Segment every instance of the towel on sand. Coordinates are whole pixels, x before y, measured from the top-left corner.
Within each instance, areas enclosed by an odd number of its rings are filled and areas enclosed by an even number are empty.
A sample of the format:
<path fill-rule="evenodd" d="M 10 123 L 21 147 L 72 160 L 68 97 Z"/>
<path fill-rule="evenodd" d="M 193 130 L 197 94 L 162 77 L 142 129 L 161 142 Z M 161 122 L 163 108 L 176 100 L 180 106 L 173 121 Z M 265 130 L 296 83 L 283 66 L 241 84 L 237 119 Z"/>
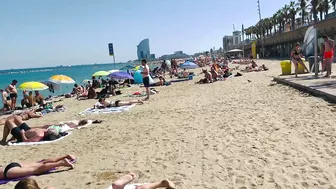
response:
<path fill-rule="evenodd" d="M 62 130 L 62 132 L 66 132 L 67 133 L 64 137 L 63 135 L 62 137 L 52 141 L 45 141 L 33 142 L 29 142 L 13 143 L 9 142 L 8 145 L 13 146 L 18 146 L 31 145 L 46 144 L 55 142 L 59 141 L 63 139 L 71 134 L 70 130 L 75 130 L 72 128 L 67 128 L 64 130 Z M 77 128 L 75 129 L 81 129 L 87 127 L 91 125 L 93 121 L 89 119 L 87 124 Z M 65 122 L 65 124 L 70 122 L 78 124 L 79 122 L 79 120 L 72 120 L 74 121 L 70 121 L 60 122 L 60 124 L 64 124 Z"/>
<path fill-rule="evenodd" d="M 126 111 L 135 106 L 135 104 L 133 104 L 133 105 L 117 107 L 112 107 L 101 109 L 89 108 L 85 110 L 84 111 L 79 113 L 81 115 L 95 114 L 106 113 L 117 113 L 121 112 Z"/>

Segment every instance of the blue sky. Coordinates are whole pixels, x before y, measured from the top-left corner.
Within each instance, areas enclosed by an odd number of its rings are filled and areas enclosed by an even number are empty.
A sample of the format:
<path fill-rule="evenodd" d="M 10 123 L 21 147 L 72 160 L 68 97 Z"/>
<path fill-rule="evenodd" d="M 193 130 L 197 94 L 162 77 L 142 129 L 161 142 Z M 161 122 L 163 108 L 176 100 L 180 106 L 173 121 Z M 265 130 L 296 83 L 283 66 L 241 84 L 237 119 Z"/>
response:
<path fill-rule="evenodd" d="M 240 30 L 242 24 L 247 27 L 259 21 L 256 0 L 130 0 L 59 0 L 55 1 L 43 0 L 2 0 L 0 8 L 0 61 L 1 69 L 54 66 L 59 65 L 68 65 L 102 63 L 112 62 L 112 57 L 108 56 L 107 42 L 114 42 L 116 61 L 121 62 L 136 59 L 136 46 L 143 38 L 149 38 L 151 51 L 158 56 L 172 53 L 178 50 L 182 50 L 187 53 L 193 53 L 208 50 L 213 47 L 219 48 L 222 44 L 222 36 L 232 33 L 233 25 Z M 262 17 L 272 16 L 274 12 L 285 5 L 290 0 L 279 0 L 275 1 L 265 0 L 260 0 Z"/>

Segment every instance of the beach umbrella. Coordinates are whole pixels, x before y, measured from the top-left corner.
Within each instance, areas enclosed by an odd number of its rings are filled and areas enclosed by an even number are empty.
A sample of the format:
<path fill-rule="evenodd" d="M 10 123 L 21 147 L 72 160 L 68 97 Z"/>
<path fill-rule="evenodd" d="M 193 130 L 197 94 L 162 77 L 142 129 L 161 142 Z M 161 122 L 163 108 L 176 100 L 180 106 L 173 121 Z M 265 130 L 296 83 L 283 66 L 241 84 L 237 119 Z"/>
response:
<path fill-rule="evenodd" d="M 140 64 L 139 66 L 137 66 L 132 70 L 136 71 L 140 69 L 141 68 Z"/>
<path fill-rule="evenodd" d="M 187 61 L 179 66 L 181 67 L 179 68 L 186 69 L 193 69 L 198 68 L 198 65 L 192 62 L 188 61 Z"/>
<path fill-rule="evenodd" d="M 18 88 L 18 89 L 23 90 L 31 90 L 29 91 L 38 90 L 42 90 L 49 89 L 47 88 L 49 87 L 44 84 L 40 82 L 30 81 L 32 82 L 25 82 L 21 84 Z"/>
<path fill-rule="evenodd" d="M 109 72 L 105 71 L 99 71 L 95 72 L 92 76 L 106 76 L 110 74 Z"/>
<path fill-rule="evenodd" d="M 76 83 L 73 79 L 65 75 L 55 75 L 49 78 L 50 83 L 51 82 L 59 84 L 71 84 Z"/>
<path fill-rule="evenodd" d="M 121 70 L 109 70 L 111 71 L 107 71 L 110 73 L 119 72 Z"/>
<path fill-rule="evenodd" d="M 126 72 L 115 72 L 108 75 L 108 77 L 110 77 L 114 79 L 134 79 L 131 75 Z"/>

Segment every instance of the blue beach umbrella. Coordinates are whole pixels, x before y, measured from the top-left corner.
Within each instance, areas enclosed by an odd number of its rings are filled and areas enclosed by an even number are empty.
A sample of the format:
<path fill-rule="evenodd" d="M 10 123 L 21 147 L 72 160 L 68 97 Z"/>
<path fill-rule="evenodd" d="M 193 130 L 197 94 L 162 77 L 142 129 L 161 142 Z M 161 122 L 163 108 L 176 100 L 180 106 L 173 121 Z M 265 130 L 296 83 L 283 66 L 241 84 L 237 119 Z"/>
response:
<path fill-rule="evenodd" d="M 192 62 L 188 61 L 187 61 L 179 66 L 181 67 L 179 68 L 186 69 L 194 69 L 200 67 L 198 65 Z"/>

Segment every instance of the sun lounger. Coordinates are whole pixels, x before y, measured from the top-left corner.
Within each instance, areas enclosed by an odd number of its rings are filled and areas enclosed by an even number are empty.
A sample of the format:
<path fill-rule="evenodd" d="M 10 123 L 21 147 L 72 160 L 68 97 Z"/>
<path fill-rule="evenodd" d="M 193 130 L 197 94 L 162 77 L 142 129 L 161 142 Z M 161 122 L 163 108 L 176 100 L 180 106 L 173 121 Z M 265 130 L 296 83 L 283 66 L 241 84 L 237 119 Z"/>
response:
<path fill-rule="evenodd" d="M 126 111 L 135 106 L 135 104 L 133 104 L 133 105 L 117 107 L 112 107 L 101 109 L 89 108 L 85 110 L 84 111 L 79 113 L 81 115 L 97 114 L 104 113 L 117 113 L 121 112 Z"/>

